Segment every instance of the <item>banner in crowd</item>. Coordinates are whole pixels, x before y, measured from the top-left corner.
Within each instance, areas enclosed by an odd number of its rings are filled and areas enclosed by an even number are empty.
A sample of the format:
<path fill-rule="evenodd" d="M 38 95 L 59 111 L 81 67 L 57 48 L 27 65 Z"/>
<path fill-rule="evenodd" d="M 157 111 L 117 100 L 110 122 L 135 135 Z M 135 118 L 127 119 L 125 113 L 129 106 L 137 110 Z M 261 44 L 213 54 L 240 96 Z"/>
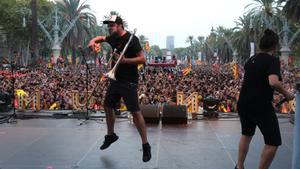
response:
<path fill-rule="evenodd" d="M 14 73 L 14 75 L 12 75 L 10 71 L 4 70 L 0 70 L 0 75 L 6 77 L 4 78 L 9 78 L 16 77 L 14 78 L 18 77 L 22 77 L 27 75 L 26 74 L 20 73 Z"/>

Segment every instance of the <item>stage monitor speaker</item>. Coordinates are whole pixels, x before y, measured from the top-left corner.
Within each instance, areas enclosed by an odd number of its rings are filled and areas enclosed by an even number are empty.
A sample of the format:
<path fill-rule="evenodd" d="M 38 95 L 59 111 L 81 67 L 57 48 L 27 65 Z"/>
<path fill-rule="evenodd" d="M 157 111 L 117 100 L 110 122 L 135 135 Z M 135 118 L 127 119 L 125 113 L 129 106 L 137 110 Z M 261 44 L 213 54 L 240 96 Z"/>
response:
<path fill-rule="evenodd" d="M 160 119 L 160 114 L 159 107 L 156 105 L 141 105 L 140 107 L 146 123 L 158 124 Z"/>
<path fill-rule="evenodd" d="M 211 97 L 207 97 L 209 98 L 205 98 L 204 101 L 203 106 L 204 104 L 204 116 L 207 117 L 218 117 L 218 108 L 220 101 L 218 99 Z"/>
<path fill-rule="evenodd" d="M 183 105 L 166 105 L 163 107 L 162 118 L 162 124 L 187 124 L 187 107 Z"/>

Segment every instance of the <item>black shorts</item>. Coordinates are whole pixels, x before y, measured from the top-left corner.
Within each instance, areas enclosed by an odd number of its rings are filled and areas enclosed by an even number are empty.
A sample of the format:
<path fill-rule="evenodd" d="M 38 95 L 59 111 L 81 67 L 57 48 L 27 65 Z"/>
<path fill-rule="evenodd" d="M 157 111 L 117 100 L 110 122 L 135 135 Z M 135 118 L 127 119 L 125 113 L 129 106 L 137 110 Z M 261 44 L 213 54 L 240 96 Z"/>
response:
<path fill-rule="evenodd" d="M 138 95 L 137 91 L 138 85 L 135 83 L 123 82 L 115 81 L 111 80 L 105 96 L 104 105 L 106 107 L 113 108 L 117 108 L 115 109 L 119 108 L 117 107 L 119 103 L 122 97 L 127 108 L 127 110 L 133 113 L 140 111 L 140 109 L 138 101 Z"/>
<path fill-rule="evenodd" d="M 241 126 L 242 130 L 242 134 L 248 136 L 253 136 L 255 133 L 256 126 L 259 128 L 264 138 L 265 143 L 266 145 L 279 146 L 282 144 L 280 131 L 279 127 L 278 120 L 273 107 L 271 103 L 267 103 L 267 104 L 257 106 L 257 105 L 253 104 L 248 106 L 246 105 L 238 105 L 238 111 L 240 118 Z"/>

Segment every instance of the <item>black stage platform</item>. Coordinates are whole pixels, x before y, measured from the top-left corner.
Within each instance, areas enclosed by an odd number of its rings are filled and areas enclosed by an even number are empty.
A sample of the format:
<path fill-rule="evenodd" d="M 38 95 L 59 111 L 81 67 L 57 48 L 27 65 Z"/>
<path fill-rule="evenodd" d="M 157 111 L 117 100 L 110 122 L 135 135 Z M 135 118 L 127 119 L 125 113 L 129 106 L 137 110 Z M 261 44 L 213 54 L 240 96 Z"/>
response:
<path fill-rule="evenodd" d="M 152 160 L 147 163 L 142 163 L 142 156 L 140 139 L 136 129 L 128 119 L 118 119 L 115 127 L 120 139 L 107 150 L 101 151 L 99 149 L 106 131 L 106 126 L 104 122 L 98 122 L 92 121 L 79 127 L 81 120 L 73 119 L 34 119 L 22 120 L 18 119 L 16 124 L 9 124 L 5 123 L 0 125 L 0 168 L 3 169 L 152 169 L 156 168 L 163 169 L 233 169 L 236 161 L 238 143 L 240 135 L 240 125 L 238 119 L 222 119 L 214 121 L 191 121 L 188 126 L 180 125 L 165 126 L 155 125 L 148 125 L 148 132 L 149 140 L 152 146 Z M 270 169 L 290 169 L 291 167 L 293 140 L 293 126 L 287 118 L 281 118 L 280 122 L 283 144 L 279 149 L 278 153 Z M 257 168 L 260 155 L 260 151 L 263 145 L 263 138 L 257 129 L 258 134 L 254 137 L 248 157 L 246 161 L 245 169 L 253 169 Z"/>

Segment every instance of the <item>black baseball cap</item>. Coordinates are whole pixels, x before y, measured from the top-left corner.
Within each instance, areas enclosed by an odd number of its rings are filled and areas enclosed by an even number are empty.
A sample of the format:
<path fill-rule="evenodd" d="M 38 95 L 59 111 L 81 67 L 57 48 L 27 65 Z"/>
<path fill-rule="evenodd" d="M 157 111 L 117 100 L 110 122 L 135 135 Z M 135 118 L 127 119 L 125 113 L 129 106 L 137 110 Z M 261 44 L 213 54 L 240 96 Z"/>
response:
<path fill-rule="evenodd" d="M 122 18 L 116 15 L 111 15 L 107 20 L 103 21 L 103 24 L 114 23 L 121 25 L 123 25 L 123 20 L 121 19 Z"/>

